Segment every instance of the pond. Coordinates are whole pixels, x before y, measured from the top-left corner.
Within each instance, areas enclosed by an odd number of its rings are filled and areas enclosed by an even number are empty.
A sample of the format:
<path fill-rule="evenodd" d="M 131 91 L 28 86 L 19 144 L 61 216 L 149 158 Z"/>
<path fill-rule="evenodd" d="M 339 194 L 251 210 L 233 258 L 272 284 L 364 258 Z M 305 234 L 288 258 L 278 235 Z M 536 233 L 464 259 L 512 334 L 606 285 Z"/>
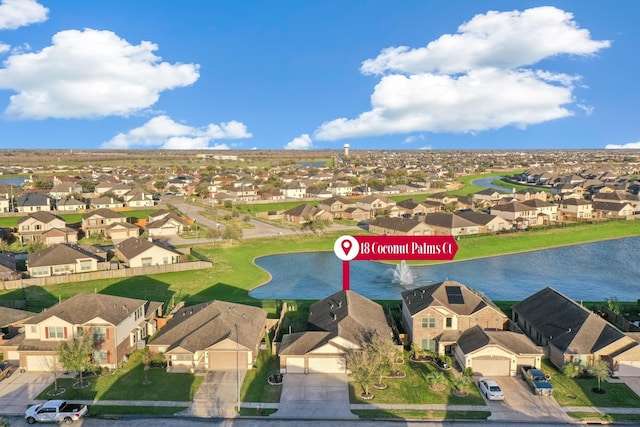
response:
<path fill-rule="evenodd" d="M 350 261 L 350 289 L 371 299 L 380 300 L 399 300 L 401 291 L 446 280 L 454 280 L 484 293 L 493 300 L 521 300 L 543 288 L 549 286 L 577 301 L 600 301 L 613 296 L 622 301 L 634 301 L 640 298 L 640 264 L 637 260 L 640 236 L 494 257 L 424 266 L 409 266 L 414 282 L 409 285 L 397 281 L 396 266 L 372 261 Z M 333 252 L 310 252 L 269 256 L 257 259 L 255 263 L 273 276 L 270 282 L 251 291 L 250 296 L 261 299 L 322 299 L 342 289 L 342 263 Z"/>

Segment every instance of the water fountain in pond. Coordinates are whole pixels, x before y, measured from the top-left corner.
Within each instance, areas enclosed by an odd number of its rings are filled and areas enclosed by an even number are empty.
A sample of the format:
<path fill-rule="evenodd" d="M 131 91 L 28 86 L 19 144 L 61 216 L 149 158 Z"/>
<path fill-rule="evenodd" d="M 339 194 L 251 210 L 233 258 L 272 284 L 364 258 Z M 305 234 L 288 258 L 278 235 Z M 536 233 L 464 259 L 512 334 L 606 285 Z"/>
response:
<path fill-rule="evenodd" d="M 400 264 L 398 264 L 393 272 L 393 278 L 394 282 L 398 283 L 404 286 L 408 286 L 413 284 L 415 276 L 409 267 L 403 259 Z"/>

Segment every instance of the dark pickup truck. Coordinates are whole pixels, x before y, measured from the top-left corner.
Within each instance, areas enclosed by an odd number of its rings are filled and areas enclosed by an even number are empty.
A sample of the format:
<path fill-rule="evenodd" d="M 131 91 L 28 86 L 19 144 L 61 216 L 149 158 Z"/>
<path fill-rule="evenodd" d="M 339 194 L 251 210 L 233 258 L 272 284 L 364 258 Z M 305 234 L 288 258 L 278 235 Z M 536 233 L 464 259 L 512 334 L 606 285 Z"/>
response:
<path fill-rule="evenodd" d="M 522 376 L 524 380 L 528 383 L 535 395 L 546 396 L 551 396 L 553 392 L 553 388 L 544 372 L 540 370 L 533 367 L 529 367 L 523 366 L 521 369 Z"/>

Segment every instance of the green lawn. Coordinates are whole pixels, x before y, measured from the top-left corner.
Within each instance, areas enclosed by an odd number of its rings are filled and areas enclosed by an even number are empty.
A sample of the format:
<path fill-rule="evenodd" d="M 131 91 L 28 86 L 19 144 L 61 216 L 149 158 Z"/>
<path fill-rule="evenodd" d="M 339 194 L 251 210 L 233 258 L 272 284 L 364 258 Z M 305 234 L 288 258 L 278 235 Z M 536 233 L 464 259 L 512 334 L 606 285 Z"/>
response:
<path fill-rule="evenodd" d="M 270 374 L 279 372 L 279 360 L 277 356 L 272 356 L 269 351 L 260 350 L 256 362 L 256 370 L 248 370 L 242 385 L 240 394 L 242 402 L 279 402 L 282 389 L 282 385 L 272 385 L 268 384 L 267 379 Z"/>
<path fill-rule="evenodd" d="M 129 220 L 142 219 L 147 219 L 149 215 L 158 211 L 158 209 L 152 209 L 150 210 L 141 210 L 121 211 L 122 214 L 126 216 Z M 12 216 L 0 218 L 0 227 L 9 228 L 17 227 L 18 220 L 29 214 L 26 213 L 22 216 Z M 82 221 L 82 216 L 85 214 L 60 214 L 57 212 L 50 212 L 59 216 L 65 220 L 65 224 L 80 224 Z"/>
<path fill-rule="evenodd" d="M 353 410 L 352 412 L 363 419 L 385 419 L 424 420 L 485 420 L 491 415 L 491 411 L 455 411 L 433 410 L 392 410 L 377 409 L 373 410 Z"/>
<path fill-rule="evenodd" d="M 88 416 L 98 418 L 104 416 L 109 416 L 110 418 L 114 416 L 136 415 L 155 416 L 165 416 L 174 415 L 189 408 L 187 404 L 183 407 L 168 406 L 125 406 L 103 405 L 89 405 Z"/>
<path fill-rule="evenodd" d="M 572 379 L 565 376 L 547 360 L 543 362 L 543 370 L 552 377 L 550 381 L 554 388 L 553 394 L 556 400 L 562 406 L 608 407 L 640 407 L 640 399 L 625 383 L 610 383 L 606 381 L 601 381 L 601 388 L 606 392 L 603 394 L 596 393 L 592 390 L 597 387 L 597 379 L 593 378 L 582 378 Z"/>
<path fill-rule="evenodd" d="M 73 383 L 79 381 L 75 379 L 64 378 L 58 380 L 58 387 L 66 389 L 65 393 L 55 396 L 56 399 L 75 400 L 97 400 L 178 401 L 189 401 L 193 400 L 195 393 L 202 383 L 203 377 L 189 374 L 180 374 L 168 373 L 163 369 L 150 369 L 145 372 L 142 362 L 142 351 L 137 351 L 132 354 L 125 366 L 116 370 L 114 374 L 87 378 L 89 386 L 85 388 L 75 389 Z M 56 387 L 53 383 L 39 395 L 38 399 L 49 399 L 54 398 L 48 393 Z"/>
<path fill-rule="evenodd" d="M 386 378 L 382 381 L 388 386 L 383 390 L 379 390 L 372 386 L 369 387 L 369 392 L 374 394 L 374 398 L 370 400 L 361 399 L 362 388 L 356 383 L 350 380 L 349 385 L 350 402 L 361 404 L 438 404 L 461 405 L 486 405 L 478 390 L 474 385 L 469 385 L 467 397 L 457 397 L 452 393 L 453 387 L 450 381 L 451 371 L 444 371 L 447 376 L 446 387 L 443 391 L 433 391 L 427 383 L 426 376 L 431 372 L 439 369 L 430 363 L 415 363 L 405 359 L 404 364 L 394 366 L 394 370 L 403 370 L 406 374 L 406 378 Z"/>

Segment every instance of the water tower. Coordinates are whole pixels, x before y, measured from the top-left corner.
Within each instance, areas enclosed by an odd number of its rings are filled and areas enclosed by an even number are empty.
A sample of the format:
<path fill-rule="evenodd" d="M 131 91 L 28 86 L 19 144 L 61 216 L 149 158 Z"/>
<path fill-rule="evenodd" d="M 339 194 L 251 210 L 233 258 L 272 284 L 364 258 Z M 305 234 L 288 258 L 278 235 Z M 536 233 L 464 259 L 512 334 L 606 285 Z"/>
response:
<path fill-rule="evenodd" d="M 349 156 L 349 152 L 350 146 L 349 144 L 344 144 L 344 154 L 347 158 Z"/>

